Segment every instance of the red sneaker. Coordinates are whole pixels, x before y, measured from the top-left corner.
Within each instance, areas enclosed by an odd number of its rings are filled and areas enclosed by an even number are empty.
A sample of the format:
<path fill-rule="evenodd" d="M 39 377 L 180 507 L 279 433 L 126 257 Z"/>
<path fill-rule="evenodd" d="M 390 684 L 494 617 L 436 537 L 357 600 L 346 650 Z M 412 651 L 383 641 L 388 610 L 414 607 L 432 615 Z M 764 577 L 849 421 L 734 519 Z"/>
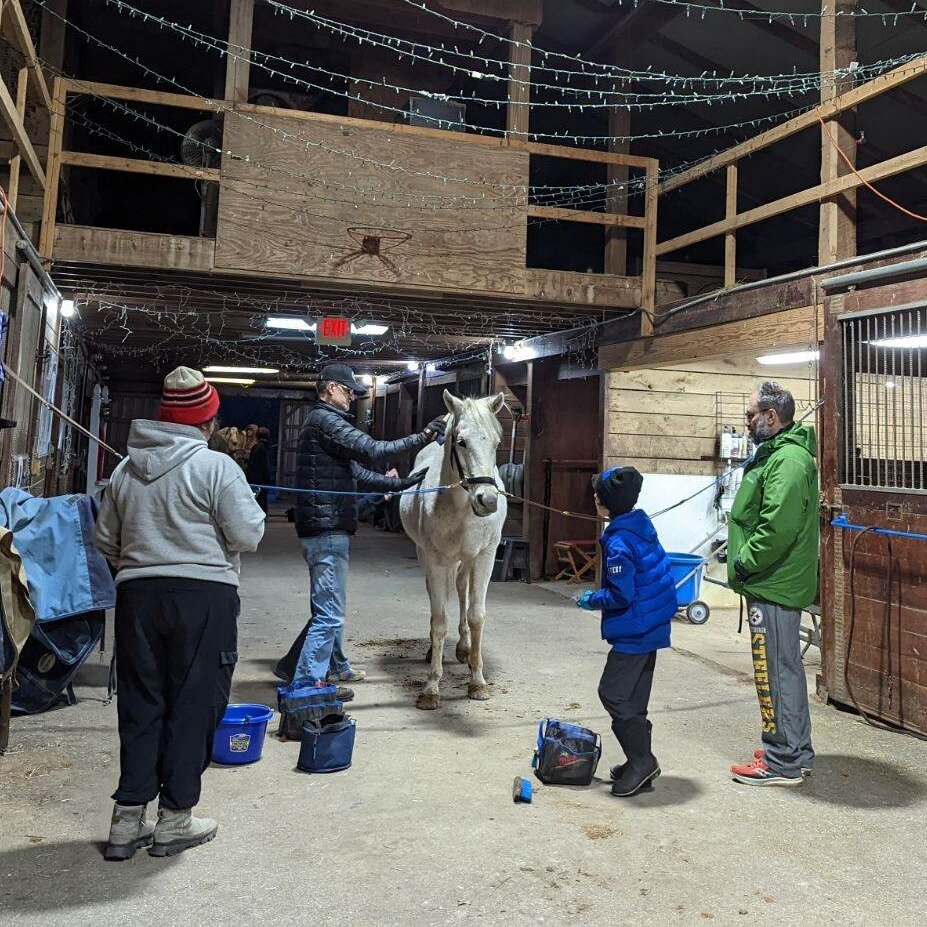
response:
<path fill-rule="evenodd" d="M 803 776 L 799 775 L 794 777 L 786 776 L 771 770 L 763 758 L 754 760 L 751 764 L 736 764 L 731 766 L 731 773 L 734 780 L 743 784 L 761 786 L 797 786 L 803 784 Z"/>
<path fill-rule="evenodd" d="M 754 759 L 759 760 L 765 760 L 765 751 L 762 747 L 754 751 Z M 812 775 L 812 768 L 808 767 L 801 767 L 802 776 L 809 777 Z"/>

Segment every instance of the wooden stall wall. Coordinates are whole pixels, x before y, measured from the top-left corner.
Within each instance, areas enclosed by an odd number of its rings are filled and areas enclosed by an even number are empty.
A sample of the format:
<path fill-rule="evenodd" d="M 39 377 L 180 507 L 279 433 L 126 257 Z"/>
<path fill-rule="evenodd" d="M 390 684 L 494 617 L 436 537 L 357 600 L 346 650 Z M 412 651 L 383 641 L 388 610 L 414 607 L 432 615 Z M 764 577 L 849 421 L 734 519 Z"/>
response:
<path fill-rule="evenodd" d="M 255 157 L 255 161 L 223 156 L 215 264 L 217 268 L 330 278 L 338 281 L 383 282 L 511 294 L 525 293 L 526 213 L 523 194 L 511 188 L 527 183 L 529 153 L 466 142 L 466 137 L 409 135 L 358 122 L 313 114 L 311 121 L 293 116 L 262 115 L 225 118 L 224 149 Z M 460 208 L 445 208 L 449 194 L 461 198 Z M 448 185 L 435 174 L 436 164 L 440 173 L 461 181 Z M 401 165 L 402 169 L 374 168 L 374 162 Z M 421 209 L 431 196 L 438 209 Z"/>
<path fill-rule="evenodd" d="M 543 501 L 545 495 L 546 461 L 552 461 L 551 503 L 557 508 L 595 515 L 591 477 L 598 468 L 602 455 L 600 379 L 597 375 L 584 378 L 559 380 L 560 357 L 533 361 L 532 405 L 530 417 L 530 447 L 529 470 L 526 480 L 529 499 Z M 546 556 L 543 547 L 543 516 L 531 514 L 529 525 L 533 578 L 555 573 L 556 559 L 552 547 L 556 541 L 594 539 L 597 535 L 596 524 L 552 513 L 549 522 L 549 541 Z"/>

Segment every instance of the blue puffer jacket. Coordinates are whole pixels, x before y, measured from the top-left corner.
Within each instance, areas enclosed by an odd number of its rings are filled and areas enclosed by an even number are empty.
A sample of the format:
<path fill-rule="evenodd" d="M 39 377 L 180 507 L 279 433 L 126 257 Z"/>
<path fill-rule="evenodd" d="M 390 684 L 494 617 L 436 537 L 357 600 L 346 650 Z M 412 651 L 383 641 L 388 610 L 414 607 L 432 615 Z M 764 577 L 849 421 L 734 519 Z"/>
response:
<path fill-rule="evenodd" d="M 590 606 L 602 611 L 601 637 L 612 645 L 612 649 L 620 653 L 641 654 L 670 646 L 670 625 L 677 608 L 675 585 L 671 576 L 669 561 L 648 515 L 640 509 L 636 509 L 613 519 L 602 534 L 603 586 L 591 597 Z"/>

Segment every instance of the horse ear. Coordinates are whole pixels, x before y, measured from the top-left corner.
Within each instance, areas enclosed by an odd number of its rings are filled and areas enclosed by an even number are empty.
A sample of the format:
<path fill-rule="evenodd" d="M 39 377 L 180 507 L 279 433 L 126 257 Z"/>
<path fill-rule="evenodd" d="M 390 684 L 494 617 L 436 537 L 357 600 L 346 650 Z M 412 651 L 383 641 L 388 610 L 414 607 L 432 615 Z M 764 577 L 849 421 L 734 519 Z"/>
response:
<path fill-rule="evenodd" d="M 498 414 L 503 407 L 505 402 L 505 394 L 501 392 L 494 396 L 490 397 L 489 408 L 494 415 Z"/>
<path fill-rule="evenodd" d="M 463 406 L 463 400 L 451 394 L 449 390 L 445 390 L 443 394 L 445 405 L 449 413 L 458 419 Z"/>

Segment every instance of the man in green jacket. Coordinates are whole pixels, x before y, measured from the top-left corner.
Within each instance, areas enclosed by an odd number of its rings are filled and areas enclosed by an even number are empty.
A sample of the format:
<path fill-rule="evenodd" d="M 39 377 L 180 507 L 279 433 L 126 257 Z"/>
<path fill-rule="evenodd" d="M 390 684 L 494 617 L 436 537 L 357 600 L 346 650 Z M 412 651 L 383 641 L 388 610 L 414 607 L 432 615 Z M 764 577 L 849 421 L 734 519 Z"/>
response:
<path fill-rule="evenodd" d="M 745 468 L 743 478 L 732 509 L 729 526 L 728 571 L 731 587 L 747 599 L 754 672 L 761 712 L 763 749 L 757 750 L 751 763 L 730 767 L 734 780 L 745 784 L 797 786 L 811 769 L 814 758 L 806 681 L 800 649 L 800 611 L 817 599 L 819 554 L 818 485 L 814 431 L 794 422 L 795 403 L 792 395 L 775 382 L 762 382 L 745 413 L 746 423 L 757 450 Z"/>

